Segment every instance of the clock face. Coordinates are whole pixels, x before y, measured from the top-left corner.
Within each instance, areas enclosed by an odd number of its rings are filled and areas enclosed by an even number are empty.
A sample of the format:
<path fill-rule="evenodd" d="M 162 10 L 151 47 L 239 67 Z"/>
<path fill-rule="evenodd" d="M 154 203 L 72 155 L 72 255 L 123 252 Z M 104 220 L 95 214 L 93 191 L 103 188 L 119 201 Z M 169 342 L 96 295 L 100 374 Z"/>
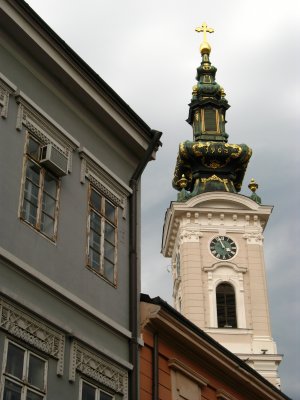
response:
<path fill-rule="evenodd" d="M 230 259 L 236 255 L 237 251 L 237 246 L 234 241 L 230 238 L 226 236 L 218 236 L 213 239 L 210 243 L 210 250 L 213 256 L 221 260 L 226 260 Z"/>

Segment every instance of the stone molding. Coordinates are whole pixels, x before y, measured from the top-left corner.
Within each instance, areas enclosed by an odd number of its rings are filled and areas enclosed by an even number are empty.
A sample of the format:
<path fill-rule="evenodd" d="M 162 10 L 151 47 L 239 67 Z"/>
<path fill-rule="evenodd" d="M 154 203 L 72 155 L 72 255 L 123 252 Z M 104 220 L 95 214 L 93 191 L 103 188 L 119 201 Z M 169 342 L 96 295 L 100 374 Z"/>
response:
<path fill-rule="evenodd" d="M 177 359 L 169 359 L 168 365 L 170 369 L 171 369 L 175 371 L 179 371 L 179 372 L 195 382 L 202 388 L 207 386 L 209 382 L 208 380 L 186 365 L 179 360 Z"/>
<path fill-rule="evenodd" d="M 122 394 L 124 400 L 128 400 L 128 375 L 127 371 L 108 360 L 101 355 L 85 347 L 76 340 L 73 340 L 71 347 L 70 360 L 69 380 L 74 382 L 76 377 L 76 370 L 98 382 L 118 393 Z"/>
<path fill-rule="evenodd" d="M 27 312 L 3 299 L 0 298 L 0 327 L 12 335 L 22 340 L 26 343 L 47 354 L 58 360 L 57 365 L 57 375 L 63 376 L 64 362 L 65 335 L 49 326 L 38 318 L 30 316 Z"/>
<path fill-rule="evenodd" d="M 129 187 L 118 178 L 113 172 L 109 170 L 86 149 L 82 148 L 79 153 L 81 158 L 81 177 L 80 179 L 81 183 L 85 183 L 85 179 L 87 179 L 98 189 L 102 192 L 104 196 L 117 206 L 123 208 L 123 218 L 127 217 L 126 216 L 127 198 L 132 191 Z"/>
<path fill-rule="evenodd" d="M 179 241 L 181 245 L 181 243 L 192 242 L 199 242 L 199 238 L 200 240 L 203 236 L 203 234 L 200 230 L 188 229 L 184 228 L 180 230 L 179 237 Z"/>
<path fill-rule="evenodd" d="M 17 88 L 14 84 L 9 81 L 1 72 L 0 74 L 0 110 L 1 108 L 0 114 L 2 118 L 6 119 L 8 115 L 9 98 L 11 94 L 15 92 Z"/>
<path fill-rule="evenodd" d="M 203 268 L 204 271 L 207 272 L 211 271 L 212 272 L 216 270 L 220 267 L 222 267 L 224 266 L 232 268 L 236 273 L 246 273 L 247 271 L 247 267 L 242 266 L 228 261 L 219 261 L 221 262 L 217 262 L 211 265 L 205 266 Z"/>
<path fill-rule="evenodd" d="M 22 92 L 18 92 L 16 99 L 18 105 L 18 109 L 16 127 L 17 131 L 22 131 L 22 126 L 26 127 L 43 145 L 51 144 L 61 153 L 67 157 L 68 161 L 68 171 L 71 172 L 72 168 L 72 154 L 79 146 L 79 142 L 72 137 L 65 129 L 58 124 L 47 114 L 42 110 Z"/>
<path fill-rule="evenodd" d="M 264 237 L 261 232 L 260 232 L 254 231 L 256 232 L 248 232 L 243 235 L 243 237 L 247 242 L 247 244 L 257 244 L 262 246 L 263 245 Z"/>
<path fill-rule="evenodd" d="M 158 315 L 159 311 L 160 313 L 161 308 L 160 306 L 143 302 L 142 301 L 140 306 L 141 314 L 140 320 L 141 332 L 149 322 L 150 323 L 152 319 L 155 319 Z"/>

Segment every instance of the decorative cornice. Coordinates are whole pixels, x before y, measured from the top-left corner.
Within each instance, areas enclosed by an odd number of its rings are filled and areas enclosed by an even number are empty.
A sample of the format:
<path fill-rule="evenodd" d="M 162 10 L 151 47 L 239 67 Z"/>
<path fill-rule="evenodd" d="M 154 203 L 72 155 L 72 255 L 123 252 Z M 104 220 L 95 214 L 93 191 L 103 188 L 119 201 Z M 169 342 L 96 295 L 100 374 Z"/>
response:
<path fill-rule="evenodd" d="M 211 265 L 205 266 L 203 268 L 204 271 L 207 272 L 212 272 L 217 270 L 218 268 L 223 267 L 228 267 L 234 270 L 235 272 L 240 273 L 246 273 L 248 268 L 228 261 L 220 261 L 222 262 L 217 262 Z"/>
<path fill-rule="evenodd" d="M 79 153 L 81 158 L 81 183 L 84 183 L 86 178 L 108 198 L 112 202 L 123 209 L 123 217 L 126 218 L 126 212 L 127 198 L 132 191 L 130 187 L 128 186 L 122 181 L 99 160 L 90 153 L 86 148 L 82 148 Z"/>
<path fill-rule="evenodd" d="M 224 192 L 214 192 L 212 193 L 203 193 L 188 200 L 184 203 L 178 202 L 172 202 L 167 211 L 164 224 L 162 246 L 162 253 L 167 257 L 171 257 L 176 243 L 174 239 L 177 235 L 179 226 L 184 229 L 188 226 L 198 227 L 201 232 L 213 231 L 222 224 L 227 232 L 244 233 L 255 231 L 263 232 L 272 211 L 272 206 L 268 206 L 258 205 L 257 203 L 245 196 L 237 194 Z M 186 215 L 190 215 L 189 219 Z"/>
<path fill-rule="evenodd" d="M 5 119 L 8 115 L 9 97 L 9 96 L 17 90 L 17 87 L 11 82 L 1 73 L 0 74 L 0 109 L 1 109 L 0 113 L 1 117 Z"/>
<path fill-rule="evenodd" d="M 203 237 L 203 233 L 199 230 L 197 228 L 197 230 L 190 228 L 192 229 L 186 229 L 186 228 L 180 230 L 179 239 L 181 243 L 190 242 L 198 242 L 201 237 Z"/>
<path fill-rule="evenodd" d="M 151 322 L 151 320 L 156 318 L 157 317 L 159 312 L 161 309 L 161 307 L 159 306 L 147 303 L 141 302 L 140 311 L 141 309 L 141 316 L 140 321 L 141 331 L 144 329 L 147 324 Z"/>
<path fill-rule="evenodd" d="M 71 346 L 69 380 L 75 383 L 76 374 L 76 370 L 79 371 L 94 380 L 118 393 L 122 394 L 124 400 L 128 400 L 128 374 L 126 370 L 113 363 L 99 354 L 87 348 L 74 339 Z"/>
<path fill-rule="evenodd" d="M 60 152 L 68 158 L 68 171 L 71 172 L 72 168 L 72 152 L 80 146 L 79 142 L 75 139 L 62 127 L 58 124 L 36 104 L 22 92 L 18 92 L 16 96 L 16 101 L 18 105 L 18 110 L 16 128 L 18 131 L 22 131 L 22 126 L 24 126 L 45 145 L 50 143 Z"/>
<path fill-rule="evenodd" d="M 41 351 L 53 357 L 58 360 L 57 367 L 57 375 L 63 376 L 64 361 L 65 335 L 49 326 L 38 318 L 30 316 L 30 315 L 20 308 L 0 298 L 0 327 L 14 336 L 20 339 Z"/>
<path fill-rule="evenodd" d="M 264 237 L 261 232 L 254 231 L 252 232 L 248 232 L 243 235 L 243 238 L 248 241 L 246 242 L 249 244 L 254 244 L 263 245 Z"/>

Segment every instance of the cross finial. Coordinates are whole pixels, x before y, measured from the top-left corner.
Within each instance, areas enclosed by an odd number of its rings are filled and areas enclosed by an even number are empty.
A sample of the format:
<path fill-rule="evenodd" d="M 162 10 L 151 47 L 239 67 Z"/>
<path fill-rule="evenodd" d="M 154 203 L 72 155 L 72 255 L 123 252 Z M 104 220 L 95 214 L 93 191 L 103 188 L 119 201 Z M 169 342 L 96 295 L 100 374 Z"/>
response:
<path fill-rule="evenodd" d="M 207 42 L 207 39 L 206 34 L 207 32 L 212 33 L 214 32 L 214 29 L 212 28 L 208 28 L 207 24 L 205 23 L 207 22 L 203 22 L 201 26 L 202 27 L 199 27 L 195 28 L 195 31 L 199 32 L 203 32 L 203 41 L 206 42 Z"/>

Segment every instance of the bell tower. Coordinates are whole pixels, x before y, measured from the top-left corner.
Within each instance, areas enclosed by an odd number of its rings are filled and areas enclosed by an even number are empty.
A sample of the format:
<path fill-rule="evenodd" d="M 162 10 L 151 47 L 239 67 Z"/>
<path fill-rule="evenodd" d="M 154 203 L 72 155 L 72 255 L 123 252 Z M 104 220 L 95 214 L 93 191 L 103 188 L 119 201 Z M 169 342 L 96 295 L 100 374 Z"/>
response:
<path fill-rule="evenodd" d="M 211 63 L 209 58 L 211 49 L 206 37 L 207 32 L 212 33 L 213 29 L 204 24 L 195 30 L 204 33 L 204 39 L 200 47 L 202 59 L 201 64 L 197 69 L 196 84 L 193 89 L 187 122 L 193 127 L 193 140 L 180 143 L 174 175 L 173 186 L 178 192 L 177 201 L 172 202 L 166 213 L 163 231 L 162 250 L 163 256 L 172 258 L 173 292 L 174 305 L 177 310 L 220 343 L 245 361 L 278 388 L 280 384 L 277 369 L 283 356 L 277 354 L 276 343 L 272 340 L 264 260 L 263 233 L 272 210 L 272 206 L 262 205 L 260 197 L 256 193 L 258 186 L 253 179 L 248 186 L 252 193 L 249 197 L 239 194 L 247 166 L 252 153 L 251 149 L 245 144 L 228 144 L 228 135 L 225 131 L 225 115 L 229 105 L 225 97 L 224 89 L 215 81 L 216 69 Z"/>

